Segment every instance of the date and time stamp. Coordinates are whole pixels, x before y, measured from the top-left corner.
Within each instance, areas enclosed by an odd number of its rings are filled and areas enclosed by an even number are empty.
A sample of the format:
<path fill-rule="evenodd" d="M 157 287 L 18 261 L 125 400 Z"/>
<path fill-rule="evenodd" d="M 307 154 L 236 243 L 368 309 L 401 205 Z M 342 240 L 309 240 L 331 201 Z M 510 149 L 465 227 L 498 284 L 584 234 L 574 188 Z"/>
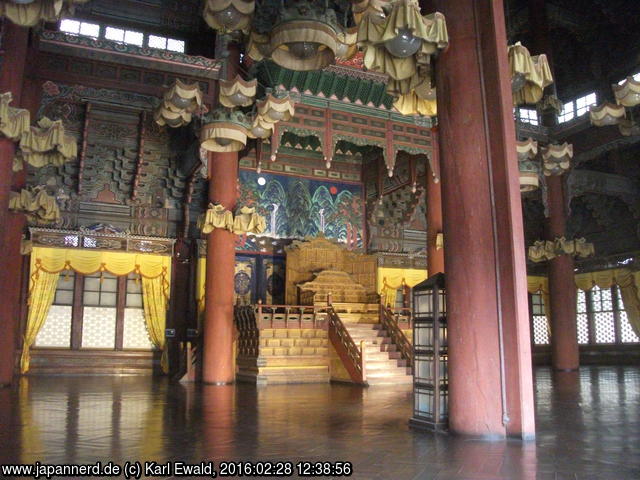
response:
<path fill-rule="evenodd" d="M 350 477 L 353 473 L 353 466 L 351 462 L 343 461 L 300 461 L 296 462 L 286 461 L 235 461 L 221 462 L 205 461 L 197 463 L 174 461 L 161 463 L 152 461 L 140 462 L 136 461 L 119 464 L 112 462 L 79 465 L 75 464 L 47 464 L 39 462 L 28 464 L 0 465 L 0 473 L 3 478 L 12 478 L 16 477 L 40 479 L 63 478 L 98 477 L 102 478 L 117 477 L 129 479 L 178 477 L 189 478 L 234 478 L 267 477 L 279 478 L 294 477 Z"/>

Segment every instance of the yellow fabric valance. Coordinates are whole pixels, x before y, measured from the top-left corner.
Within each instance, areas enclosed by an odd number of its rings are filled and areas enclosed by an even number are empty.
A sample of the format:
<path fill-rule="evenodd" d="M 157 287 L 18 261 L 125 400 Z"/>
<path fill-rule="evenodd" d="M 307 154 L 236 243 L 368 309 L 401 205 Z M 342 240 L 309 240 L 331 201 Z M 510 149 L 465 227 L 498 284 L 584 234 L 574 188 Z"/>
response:
<path fill-rule="evenodd" d="M 398 268 L 380 267 L 377 271 L 377 291 L 383 298 L 384 304 L 388 305 L 395 306 L 396 296 L 397 290 L 403 286 L 403 284 L 408 286 L 413 287 L 428 278 L 428 272 L 424 269 L 406 269 Z"/>
<path fill-rule="evenodd" d="M 233 214 L 223 206 L 218 204 L 214 205 L 209 203 L 209 207 L 201 221 L 200 227 L 205 234 L 211 233 L 216 228 L 225 229 L 233 232 L 234 222 Z"/>
<path fill-rule="evenodd" d="M 35 223 L 52 223 L 57 222 L 60 218 L 60 211 L 57 203 L 55 197 L 49 195 L 43 187 L 37 187 L 32 191 L 24 188 L 20 193 L 14 192 L 10 192 L 9 209 L 15 211 L 24 213 L 29 221 Z"/>
<path fill-rule="evenodd" d="M 30 128 L 30 113 L 28 110 L 11 107 L 10 104 L 13 99 L 11 92 L 0 94 L 0 133 L 11 140 L 16 141 L 20 139 L 22 135 L 28 132 Z"/>
<path fill-rule="evenodd" d="M 164 277 L 168 285 L 171 266 L 171 257 L 167 256 L 110 251 L 104 251 L 81 249 L 66 249 L 39 247 L 33 247 L 32 257 L 36 270 L 41 270 L 51 273 L 58 273 L 65 270 L 73 270 L 84 275 L 88 275 L 101 271 L 105 271 L 117 276 L 127 275 L 131 273 L 135 273 L 149 279 Z"/>
<path fill-rule="evenodd" d="M 38 121 L 37 126 L 33 126 L 21 136 L 20 148 L 16 156 L 19 162 L 24 161 L 36 168 L 40 168 L 49 164 L 59 166 L 77 157 L 77 143 L 75 138 L 65 133 L 64 125 L 61 120 L 53 121 L 45 117 Z M 18 167 L 22 166 L 18 163 Z"/>
<path fill-rule="evenodd" d="M 266 219 L 255 212 L 255 208 L 244 206 L 236 213 L 233 224 L 233 232 L 236 234 L 244 234 L 249 233 L 258 234 L 263 233 L 266 229 Z"/>

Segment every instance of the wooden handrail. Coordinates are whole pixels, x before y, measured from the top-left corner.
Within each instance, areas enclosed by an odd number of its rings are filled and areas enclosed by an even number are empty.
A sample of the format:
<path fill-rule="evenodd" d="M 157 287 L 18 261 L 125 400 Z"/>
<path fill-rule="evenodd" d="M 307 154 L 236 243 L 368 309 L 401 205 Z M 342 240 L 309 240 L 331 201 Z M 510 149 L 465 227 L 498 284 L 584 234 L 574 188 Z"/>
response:
<path fill-rule="evenodd" d="M 366 378 L 366 365 L 365 352 L 366 348 L 365 341 L 361 341 L 359 347 L 355 342 L 341 320 L 331 304 L 327 305 L 329 338 L 338 355 L 342 361 L 353 382 L 360 384 L 367 385 Z M 329 302 L 332 300 L 329 296 Z"/>
<path fill-rule="evenodd" d="M 397 347 L 401 354 L 403 359 L 407 360 L 407 365 L 410 366 L 413 372 L 414 361 L 413 356 L 413 346 L 399 326 L 393 311 L 382 304 L 380 306 L 380 321 L 383 327 L 389 334 L 393 342 Z"/>

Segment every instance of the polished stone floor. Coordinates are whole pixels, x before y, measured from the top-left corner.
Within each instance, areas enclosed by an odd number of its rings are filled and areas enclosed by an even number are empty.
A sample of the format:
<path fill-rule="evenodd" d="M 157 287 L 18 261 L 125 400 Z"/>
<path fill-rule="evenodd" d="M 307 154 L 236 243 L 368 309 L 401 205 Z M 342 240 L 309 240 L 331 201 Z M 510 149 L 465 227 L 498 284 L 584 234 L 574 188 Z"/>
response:
<path fill-rule="evenodd" d="M 129 460 L 164 462 L 171 461 L 231 460 L 352 461 L 355 479 L 509 479 L 603 479 L 607 480 L 640 479 L 640 367 L 585 367 L 575 374 L 553 374 L 547 369 L 536 370 L 537 440 L 526 445 L 513 441 L 491 443 L 411 431 L 406 425 L 411 412 L 411 396 L 408 388 L 374 387 L 367 389 L 342 385 L 325 385 L 208 387 L 171 385 L 167 382 L 136 377 L 24 377 L 16 387 L 0 390 L 0 463 L 92 463 L 97 461 L 123 463 Z"/>

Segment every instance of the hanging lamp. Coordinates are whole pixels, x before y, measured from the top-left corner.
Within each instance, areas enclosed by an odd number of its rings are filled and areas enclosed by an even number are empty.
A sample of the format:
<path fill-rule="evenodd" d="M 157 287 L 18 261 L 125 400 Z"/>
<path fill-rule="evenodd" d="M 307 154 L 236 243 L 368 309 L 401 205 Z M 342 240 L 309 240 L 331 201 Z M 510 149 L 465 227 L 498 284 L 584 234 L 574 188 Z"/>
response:
<path fill-rule="evenodd" d="M 210 152 L 237 152 L 243 149 L 246 145 L 249 132 L 249 127 L 247 118 L 245 114 L 239 111 L 229 111 L 220 107 L 204 117 L 204 124 L 201 130 L 200 137 L 201 147 Z"/>
<path fill-rule="evenodd" d="M 282 67 L 296 71 L 320 70 L 334 63 L 336 58 L 346 59 L 355 52 L 355 30 L 349 30 L 339 22 L 336 11 L 329 7 L 329 1 L 314 1 L 303 0 L 295 2 L 279 1 L 273 17 L 266 17 L 271 11 L 265 11 L 265 16 L 255 20 L 247 51 L 249 56 L 256 61 L 269 58 Z"/>

